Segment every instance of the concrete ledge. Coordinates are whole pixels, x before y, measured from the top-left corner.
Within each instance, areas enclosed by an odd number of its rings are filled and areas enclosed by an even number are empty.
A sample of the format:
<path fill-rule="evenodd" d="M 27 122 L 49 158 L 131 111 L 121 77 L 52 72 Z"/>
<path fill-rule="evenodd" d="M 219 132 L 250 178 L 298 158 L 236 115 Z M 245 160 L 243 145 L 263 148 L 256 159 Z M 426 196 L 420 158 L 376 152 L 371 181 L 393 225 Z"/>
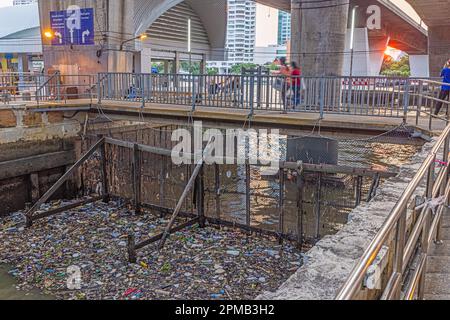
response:
<path fill-rule="evenodd" d="M 377 196 L 369 203 L 365 203 L 352 211 L 349 217 L 349 222 L 337 234 L 325 237 L 304 256 L 304 265 L 293 275 L 275 292 L 265 292 L 256 299 L 279 300 L 333 300 L 348 277 L 351 271 L 386 219 L 407 186 L 431 150 L 437 139 L 434 139 L 423 147 L 422 151 L 412 157 L 411 162 L 401 168 L 398 176 L 388 179 L 377 192 Z M 426 189 L 422 186 L 416 191 L 416 195 L 423 195 Z"/>

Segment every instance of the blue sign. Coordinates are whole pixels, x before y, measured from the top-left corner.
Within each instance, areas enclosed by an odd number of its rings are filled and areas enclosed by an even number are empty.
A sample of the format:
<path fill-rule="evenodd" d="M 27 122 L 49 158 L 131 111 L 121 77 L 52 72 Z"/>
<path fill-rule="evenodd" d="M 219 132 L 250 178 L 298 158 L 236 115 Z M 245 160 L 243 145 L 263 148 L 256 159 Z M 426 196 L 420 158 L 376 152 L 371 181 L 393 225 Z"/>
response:
<path fill-rule="evenodd" d="M 50 23 L 53 34 L 52 45 L 58 46 L 59 45 L 94 45 L 94 8 L 81 8 L 77 6 L 69 6 L 67 10 L 63 11 L 50 11 Z"/>

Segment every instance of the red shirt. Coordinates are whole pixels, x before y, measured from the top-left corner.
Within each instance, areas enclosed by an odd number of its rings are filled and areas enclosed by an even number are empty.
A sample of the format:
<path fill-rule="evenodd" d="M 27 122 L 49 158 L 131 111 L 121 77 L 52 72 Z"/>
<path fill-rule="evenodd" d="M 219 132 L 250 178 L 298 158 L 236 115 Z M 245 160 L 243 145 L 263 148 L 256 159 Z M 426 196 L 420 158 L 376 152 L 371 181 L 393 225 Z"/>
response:
<path fill-rule="evenodd" d="M 291 73 L 292 79 L 292 85 L 295 86 L 300 86 L 301 82 L 301 77 L 300 79 L 301 74 L 301 71 L 298 67 L 297 69 L 293 69 Z"/>

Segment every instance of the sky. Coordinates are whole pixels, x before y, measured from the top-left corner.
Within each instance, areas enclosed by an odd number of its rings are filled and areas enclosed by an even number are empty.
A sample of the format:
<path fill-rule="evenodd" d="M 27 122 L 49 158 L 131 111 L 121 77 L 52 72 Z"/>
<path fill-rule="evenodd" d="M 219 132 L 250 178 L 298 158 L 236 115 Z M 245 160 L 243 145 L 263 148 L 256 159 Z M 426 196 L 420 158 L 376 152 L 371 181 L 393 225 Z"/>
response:
<path fill-rule="evenodd" d="M 11 6 L 13 2 L 13 0 L 0 0 L 0 7 L 9 6 Z"/>

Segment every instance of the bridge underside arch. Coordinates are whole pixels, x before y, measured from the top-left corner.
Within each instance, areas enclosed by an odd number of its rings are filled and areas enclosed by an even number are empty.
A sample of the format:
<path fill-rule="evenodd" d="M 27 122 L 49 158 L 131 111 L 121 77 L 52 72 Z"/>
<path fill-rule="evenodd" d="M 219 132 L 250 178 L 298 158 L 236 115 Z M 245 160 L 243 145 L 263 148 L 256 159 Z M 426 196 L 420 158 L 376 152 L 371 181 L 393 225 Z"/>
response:
<path fill-rule="evenodd" d="M 199 55 L 203 55 L 210 59 L 215 59 L 220 60 L 224 58 L 224 51 L 226 36 L 226 27 L 227 21 L 226 6 L 227 0 L 135 0 L 135 13 L 134 17 L 135 35 L 146 33 L 148 38 L 143 45 L 144 48 L 150 49 L 154 52 L 171 51 L 186 54 L 188 41 L 187 22 L 190 17 L 191 20 L 191 39 L 192 51 L 194 58 Z"/>

